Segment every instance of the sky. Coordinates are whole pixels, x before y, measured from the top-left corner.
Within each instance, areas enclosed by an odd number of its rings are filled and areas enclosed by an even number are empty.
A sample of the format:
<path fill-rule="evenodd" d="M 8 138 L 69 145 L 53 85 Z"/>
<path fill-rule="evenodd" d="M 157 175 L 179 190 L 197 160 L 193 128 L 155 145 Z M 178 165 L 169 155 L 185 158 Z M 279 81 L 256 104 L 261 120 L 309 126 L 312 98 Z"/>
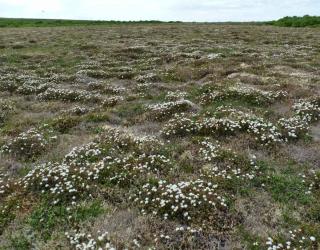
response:
<path fill-rule="evenodd" d="M 151 20 L 174 21 L 197 21 L 201 22 L 206 21 L 210 22 L 221 21 L 264 21 L 278 19 L 284 16 L 290 16 L 294 15 L 301 16 L 306 14 L 313 15 L 320 15 L 320 0 L 0 0 L 0 17 L 46 18 L 63 19 L 107 20 Z"/>

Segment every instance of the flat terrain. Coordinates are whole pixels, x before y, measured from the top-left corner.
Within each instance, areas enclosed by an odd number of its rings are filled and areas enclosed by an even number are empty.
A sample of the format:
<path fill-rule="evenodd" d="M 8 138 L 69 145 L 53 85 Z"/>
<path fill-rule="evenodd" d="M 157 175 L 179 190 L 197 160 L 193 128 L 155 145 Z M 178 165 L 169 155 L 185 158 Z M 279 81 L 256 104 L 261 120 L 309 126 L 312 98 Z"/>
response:
<path fill-rule="evenodd" d="M 270 26 L 195 24 L 124 24 L 104 26 L 40 28 L 0 28 L 0 249 L 129 249 L 319 249 L 320 225 L 320 28 L 283 28 Z"/>

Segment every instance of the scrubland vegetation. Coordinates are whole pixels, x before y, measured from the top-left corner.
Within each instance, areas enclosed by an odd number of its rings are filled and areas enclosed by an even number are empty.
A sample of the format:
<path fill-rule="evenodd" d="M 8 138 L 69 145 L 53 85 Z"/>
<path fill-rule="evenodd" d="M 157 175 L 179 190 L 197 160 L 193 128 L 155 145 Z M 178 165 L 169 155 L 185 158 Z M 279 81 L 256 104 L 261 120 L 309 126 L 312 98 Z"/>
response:
<path fill-rule="evenodd" d="M 135 25 L 39 28 L 2 28 L 0 35 L 0 249 L 260 249 L 320 249 L 320 53 L 320 29 L 282 28 L 260 25 L 172 24 Z"/>
<path fill-rule="evenodd" d="M 295 16 L 291 17 L 288 17 L 288 16 L 275 21 L 270 22 L 268 23 L 276 26 L 293 27 L 307 27 L 320 26 L 320 16 L 314 16 L 304 15 L 306 16 L 299 17 Z"/>

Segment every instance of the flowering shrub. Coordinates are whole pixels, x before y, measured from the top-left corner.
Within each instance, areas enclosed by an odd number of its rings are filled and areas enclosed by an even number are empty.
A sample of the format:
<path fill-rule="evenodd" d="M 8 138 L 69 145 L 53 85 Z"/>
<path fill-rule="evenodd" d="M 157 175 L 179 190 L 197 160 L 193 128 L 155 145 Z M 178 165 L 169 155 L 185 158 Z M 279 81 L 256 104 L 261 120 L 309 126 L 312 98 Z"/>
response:
<path fill-rule="evenodd" d="M 102 107 L 112 107 L 123 101 L 125 99 L 121 96 L 114 96 L 106 98 L 102 101 Z"/>
<path fill-rule="evenodd" d="M 282 118 L 278 120 L 278 125 L 282 131 L 283 136 L 289 139 L 295 139 L 300 137 L 307 133 L 309 129 L 309 122 L 300 118 L 301 117 L 296 116 L 294 117 L 286 118 Z"/>
<path fill-rule="evenodd" d="M 94 142 L 89 143 L 79 147 L 74 147 L 69 153 L 65 155 L 64 159 L 64 163 L 65 162 L 69 164 L 82 166 L 83 164 L 84 166 L 102 159 L 102 156 L 103 150 L 98 143 Z"/>
<path fill-rule="evenodd" d="M 95 185 L 93 181 L 98 179 L 100 170 L 101 170 L 99 164 L 92 164 L 101 158 L 101 152 L 98 148 L 98 145 L 94 143 L 90 143 L 80 147 L 74 148 L 70 153 L 66 155 L 61 163 L 53 163 L 49 162 L 36 166 L 22 179 L 21 184 L 26 189 L 35 192 L 46 193 L 50 195 L 54 204 L 63 201 L 70 201 L 74 204 L 79 197 L 87 195 L 91 188 Z"/>
<path fill-rule="evenodd" d="M 215 143 L 210 142 L 208 139 L 199 142 L 201 146 L 199 150 L 201 160 L 205 163 L 212 163 L 209 165 L 205 165 L 201 171 L 202 178 L 208 178 L 213 180 L 217 180 L 217 178 L 228 179 L 238 178 L 245 179 L 253 179 L 259 172 L 259 167 L 256 163 L 256 159 L 254 155 L 249 159 L 241 157 L 234 152 L 229 149 L 222 148 L 217 142 Z"/>
<path fill-rule="evenodd" d="M 162 135 L 166 137 L 177 136 L 185 136 L 196 132 L 197 130 L 196 124 L 192 116 L 190 119 L 187 114 L 183 113 L 180 114 L 177 114 L 165 124 L 164 125 L 161 131 Z"/>
<path fill-rule="evenodd" d="M 107 128 L 95 141 L 82 146 L 73 148 L 64 158 L 61 162 L 53 163 L 49 162 L 34 167 L 20 182 L 24 189 L 42 194 L 48 194 L 55 205 L 60 202 L 70 202 L 75 205 L 78 199 L 92 194 L 98 183 L 110 182 L 116 184 L 130 184 L 140 177 L 146 177 L 150 175 L 158 176 L 169 171 L 170 167 L 169 160 L 165 157 L 159 154 L 152 153 L 160 142 L 155 143 L 154 139 L 150 137 L 137 138 L 130 134 L 123 133 L 118 129 Z M 128 150 L 133 150 L 134 153 L 128 154 Z"/>
<path fill-rule="evenodd" d="M 70 153 L 65 156 L 64 160 L 60 163 L 52 163 L 50 162 L 36 166 L 23 178 L 21 182 L 24 188 L 28 190 L 42 193 L 46 193 L 50 195 L 55 205 L 59 202 L 68 201 L 74 204 L 79 197 L 87 195 L 95 185 L 94 181 L 99 178 L 99 174 L 103 166 L 98 160 L 102 158 L 100 149 L 99 149 L 97 144 L 93 143 L 89 143 L 89 144 L 79 147 L 74 148 Z"/>
<path fill-rule="evenodd" d="M 272 123 L 262 120 L 264 119 L 253 116 L 246 115 L 244 116 L 240 116 L 236 119 L 223 118 L 209 117 L 193 116 L 192 118 L 188 118 L 182 115 L 178 115 L 171 119 L 164 126 L 162 130 L 162 134 L 167 137 L 172 136 L 183 136 L 191 134 L 201 135 L 205 136 L 212 135 L 233 135 L 239 132 L 246 132 L 253 135 L 257 141 L 263 145 L 269 145 L 278 142 L 282 142 L 282 136 L 276 127 Z"/>
<path fill-rule="evenodd" d="M 103 98 L 101 95 L 97 93 L 93 93 L 89 91 L 81 90 L 62 89 L 52 88 L 48 88 L 45 92 L 41 93 L 38 95 L 38 99 L 42 101 L 53 100 L 57 100 L 73 102 L 81 101 L 90 102 L 98 102 L 102 100 Z"/>
<path fill-rule="evenodd" d="M 101 163 L 103 166 L 103 170 L 101 174 L 101 181 L 106 180 L 119 185 L 126 186 L 139 181 L 139 177 L 144 179 L 149 176 L 161 176 L 171 170 L 172 167 L 170 161 L 164 156 L 158 153 L 157 152 L 159 147 L 163 145 L 160 141 L 153 137 L 148 136 L 142 137 L 136 137 L 132 134 L 126 133 L 116 129 L 111 128 L 107 128 L 98 140 L 101 142 L 100 146 L 109 150 L 107 155 Z"/>
<path fill-rule="evenodd" d="M 262 118 L 249 113 L 223 106 L 218 107 L 213 114 L 195 115 L 177 114 L 165 124 L 161 132 L 163 136 L 167 137 L 174 136 L 184 136 L 192 134 L 208 136 L 209 135 L 234 135 L 240 132 L 245 132 L 251 134 L 262 145 L 271 145 L 277 143 L 285 142 L 289 139 L 298 138 L 307 133 L 311 122 L 317 120 L 320 114 L 320 107 L 315 101 L 311 102 L 305 102 L 301 101 L 293 106 L 295 112 L 293 116 L 289 118 L 281 118 L 274 124 Z M 207 117 L 211 115 L 212 117 Z"/>
<path fill-rule="evenodd" d="M 56 140 L 56 136 L 53 136 L 52 131 L 48 130 L 44 130 L 42 131 L 38 129 L 32 128 L 25 132 L 23 132 L 14 138 L 9 140 L 6 144 L 1 147 L 1 152 L 12 155 L 17 158 L 34 159 L 42 154 L 47 150 L 50 143 Z"/>
<path fill-rule="evenodd" d="M 173 114 L 190 110 L 192 108 L 192 104 L 190 101 L 184 100 L 177 100 L 179 101 L 169 102 L 158 104 L 149 105 L 147 108 L 150 112 L 150 117 L 153 119 L 160 121 L 164 120 L 171 117 Z"/>
<path fill-rule="evenodd" d="M 162 134 L 166 136 L 195 134 L 202 135 L 207 135 L 220 134 L 233 133 L 241 128 L 238 122 L 228 119 L 222 118 L 224 119 L 218 119 L 214 117 L 210 118 L 197 116 L 193 116 L 190 118 L 188 118 L 182 114 L 183 115 L 177 115 L 172 119 L 167 122 L 162 130 Z"/>
<path fill-rule="evenodd" d="M 307 236 L 303 230 L 301 229 L 295 229 L 297 230 L 289 231 L 289 235 L 290 235 L 288 239 L 283 241 L 279 240 L 275 240 L 270 237 L 269 237 L 267 242 L 266 243 L 267 247 L 268 246 L 267 250 L 282 249 L 307 249 L 314 250 L 319 249 L 319 244 L 317 240 L 314 236 Z"/>
<path fill-rule="evenodd" d="M 255 117 L 247 117 L 247 119 L 241 119 L 240 124 L 242 130 L 254 135 L 256 140 L 260 142 L 263 145 L 269 145 L 273 143 L 283 142 L 282 137 L 282 136 L 278 129 L 275 125 L 270 122 L 268 122 L 261 118 Z"/>
<path fill-rule="evenodd" d="M 159 177 L 171 170 L 170 163 L 169 159 L 162 155 L 148 155 L 144 154 L 138 155 L 130 154 L 122 158 L 117 158 L 113 159 L 110 157 L 105 158 L 105 166 L 102 174 L 103 178 L 108 177 L 109 181 L 113 182 L 119 185 L 127 186 L 131 183 L 139 181 L 139 177 L 143 177 L 145 181 L 147 176 L 152 176 Z"/>
<path fill-rule="evenodd" d="M 105 126 L 103 132 L 96 141 L 99 141 L 103 147 L 108 147 L 112 146 L 111 150 L 116 150 L 121 152 L 126 151 L 132 150 L 138 153 L 151 153 L 156 151 L 163 143 L 155 137 L 151 136 L 140 136 L 138 137 L 125 131 L 107 126 Z"/>
<path fill-rule="evenodd" d="M 222 90 L 216 90 L 213 92 L 210 91 L 203 94 L 200 98 L 201 104 L 207 104 L 217 100 L 221 101 L 222 100 L 231 99 L 229 98 L 236 99 L 241 99 L 252 104 L 261 105 L 268 104 L 287 96 L 287 92 L 283 91 L 276 91 L 278 92 L 270 91 L 265 91 L 254 88 L 237 85 L 230 87 L 226 90 L 220 91 Z"/>
<path fill-rule="evenodd" d="M 197 132 L 198 134 L 203 135 L 214 135 L 214 134 L 218 135 L 235 134 L 235 132 L 239 131 L 241 127 L 240 128 L 239 122 L 227 118 L 223 118 L 219 119 L 214 117 L 210 118 L 205 118 L 201 119 L 196 122 Z"/>
<path fill-rule="evenodd" d="M 289 139 L 294 139 L 299 138 L 306 134 L 307 134 L 311 123 L 320 119 L 320 106 L 315 98 L 314 100 L 300 100 L 294 104 L 292 108 L 294 113 L 292 117 L 288 118 L 283 118 L 279 119 L 278 123 L 279 127 L 283 130 L 282 132 L 285 137 Z"/>
<path fill-rule="evenodd" d="M 136 204 L 141 207 L 141 212 L 144 214 L 149 213 L 161 216 L 165 219 L 176 219 L 185 223 L 195 223 L 205 227 L 209 226 L 224 228 L 223 224 L 218 225 L 220 221 L 219 214 L 227 210 L 227 207 L 225 199 L 217 193 L 217 185 L 198 179 L 199 180 L 175 183 L 168 183 L 165 181 L 159 181 L 155 184 L 149 183 L 143 186 L 137 196 L 132 198 Z"/>
<path fill-rule="evenodd" d="M 76 204 L 76 201 L 81 194 L 83 196 L 88 194 L 90 187 L 86 182 L 94 179 L 98 170 L 97 168 L 92 168 L 85 171 L 85 167 L 81 168 L 74 166 L 68 165 L 64 163 L 60 164 L 56 163 L 49 163 L 51 162 L 37 166 L 24 177 L 22 181 L 23 187 L 27 190 L 44 194 L 44 193 L 48 193 L 50 196 L 53 204 L 66 201 L 72 202 L 72 204 Z"/>
<path fill-rule="evenodd" d="M 308 122 L 317 121 L 320 117 L 320 104 L 318 100 L 316 99 L 312 100 L 300 100 L 293 105 L 293 109 L 295 113 L 295 115 L 303 120 Z"/>
<path fill-rule="evenodd" d="M 107 126 L 105 126 L 103 132 L 96 140 L 101 146 L 105 148 L 109 148 L 110 150 L 119 153 L 117 152 L 122 152 L 127 151 L 131 149 L 135 149 L 138 143 L 135 141 L 135 137 L 132 135 L 128 133 L 124 132 L 119 129 Z"/>
<path fill-rule="evenodd" d="M 37 85 L 33 85 L 29 83 L 28 84 L 24 84 L 18 87 L 16 91 L 19 94 L 28 95 L 33 94 L 37 94 L 41 93 L 45 91 L 49 88 L 52 87 L 52 84 L 48 83 L 41 83 L 43 84 L 37 83 Z"/>

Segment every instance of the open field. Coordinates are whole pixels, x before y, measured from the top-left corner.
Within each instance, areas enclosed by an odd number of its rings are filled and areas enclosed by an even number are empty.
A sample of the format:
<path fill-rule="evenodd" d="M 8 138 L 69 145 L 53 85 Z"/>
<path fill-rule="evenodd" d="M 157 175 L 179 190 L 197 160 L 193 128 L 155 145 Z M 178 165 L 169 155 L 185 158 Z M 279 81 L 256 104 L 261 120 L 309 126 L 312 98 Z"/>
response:
<path fill-rule="evenodd" d="M 270 26 L 185 24 L 132 24 L 113 26 L 35 28 L 0 28 L 0 249 L 151 249 L 319 249 L 320 233 L 320 28 L 283 28 Z"/>
<path fill-rule="evenodd" d="M 145 21 L 113 21 L 85 20 L 81 20 L 59 19 L 38 19 L 16 18 L 0 18 L 0 28 L 5 27 L 9 28 L 10 27 L 48 27 L 71 26 L 79 26 L 108 25 L 115 25 L 126 24 L 124 25 L 133 24 L 156 24 L 163 23 L 163 22 L 155 20 Z"/>

